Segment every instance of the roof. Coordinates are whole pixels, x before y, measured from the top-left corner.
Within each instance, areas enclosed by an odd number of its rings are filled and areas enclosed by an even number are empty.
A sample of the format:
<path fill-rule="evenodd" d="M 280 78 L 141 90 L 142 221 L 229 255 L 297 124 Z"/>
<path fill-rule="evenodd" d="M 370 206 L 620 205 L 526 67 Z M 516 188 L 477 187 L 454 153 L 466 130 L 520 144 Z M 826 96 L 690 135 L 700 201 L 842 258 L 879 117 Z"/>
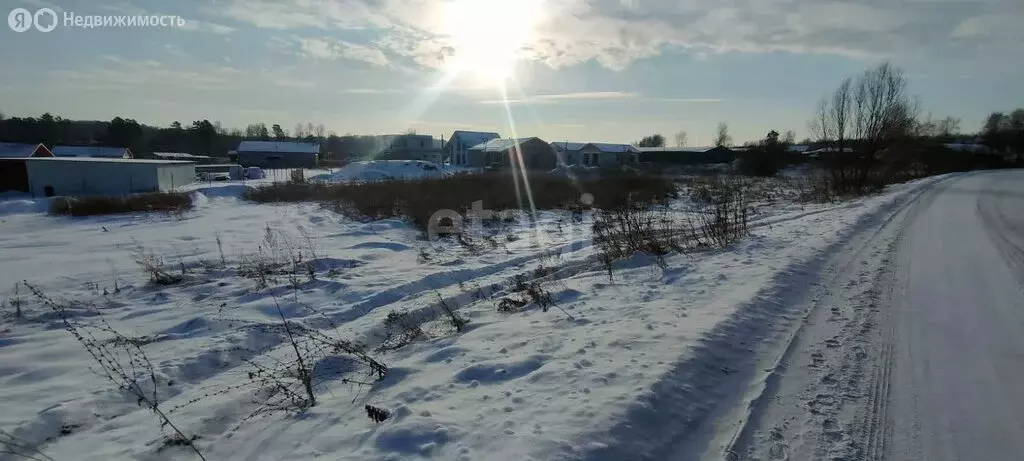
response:
<path fill-rule="evenodd" d="M 586 143 L 570 142 L 552 142 L 551 145 L 557 149 L 565 151 L 578 151 L 582 149 L 587 145 Z"/>
<path fill-rule="evenodd" d="M 581 150 L 587 146 L 592 146 L 602 152 L 613 153 L 636 152 L 640 152 L 637 148 L 631 145 L 627 144 L 597 143 L 558 142 L 554 142 L 550 144 L 561 151 L 577 151 Z"/>
<path fill-rule="evenodd" d="M 950 143 L 948 144 L 944 144 L 944 147 L 954 150 L 966 151 L 973 152 L 986 152 L 990 150 L 988 146 L 983 144 L 965 143 Z"/>
<path fill-rule="evenodd" d="M 207 156 L 195 155 L 186 153 L 164 152 L 153 152 L 152 155 L 160 159 L 176 159 L 180 160 L 199 159 L 210 159 L 211 157 Z"/>
<path fill-rule="evenodd" d="M 86 157 L 109 158 L 122 158 L 127 154 L 130 158 L 131 154 L 129 148 L 119 147 L 85 146 L 55 146 L 52 151 L 55 157 Z"/>
<path fill-rule="evenodd" d="M 502 152 L 531 140 L 538 139 L 535 137 L 530 137 L 526 138 L 505 138 L 493 139 L 484 143 L 476 145 L 470 148 L 469 150 L 487 152 Z"/>
<path fill-rule="evenodd" d="M 288 142 L 264 141 L 242 141 L 237 148 L 237 152 L 256 152 L 279 153 L 292 153 L 319 154 L 320 150 L 320 143 L 314 143 Z"/>
<path fill-rule="evenodd" d="M 499 133 L 489 132 L 456 131 L 452 134 L 451 141 L 457 140 L 464 146 L 476 146 L 500 137 Z"/>
<path fill-rule="evenodd" d="M 31 157 L 42 144 L 16 143 L 0 143 L 0 158 L 22 158 Z"/>
<path fill-rule="evenodd" d="M 636 152 L 640 152 L 637 148 L 631 145 L 627 144 L 620 144 L 598 143 L 590 143 L 602 152 L 615 153 Z"/>
<path fill-rule="evenodd" d="M 28 161 L 57 162 L 84 162 L 107 163 L 114 163 L 153 164 L 193 164 L 193 162 L 168 160 L 134 159 L 96 157 L 34 157 L 24 159 Z"/>
<path fill-rule="evenodd" d="M 802 153 L 807 154 L 832 153 L 840 152 L 839 148 L 832 147 L 828 147 L 824 148 L 818 149 L 811 151 L 805 151 Z M 854 149 L 849 147 L 844 147 L 841 151 L 845 153 L 850 153 L 854 152 Z"/>
<path fill-rule="evenodd" d="M 638 148 L 639 151 L 644 153 L 655 152 L 667 152 L 690 153 L 704 153 L 718 148 L 718 146 L 702 146 L 700 147 L 642 147 Z M 722 148 L 728 149 L 726 146 Z"/>
<path fill-rule="evenodd" d="M 794 152 L 799 153 L 806 152 L 811 147 L 808 145 L 792 145 L 788 147 L 788 151 L 790 152 Z"/>

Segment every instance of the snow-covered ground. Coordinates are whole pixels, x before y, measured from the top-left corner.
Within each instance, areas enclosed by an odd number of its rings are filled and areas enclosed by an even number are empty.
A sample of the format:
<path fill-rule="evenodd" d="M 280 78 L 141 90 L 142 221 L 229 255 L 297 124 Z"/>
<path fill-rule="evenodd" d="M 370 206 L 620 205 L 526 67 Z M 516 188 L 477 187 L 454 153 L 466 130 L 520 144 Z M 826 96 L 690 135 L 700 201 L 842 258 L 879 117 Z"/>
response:
<path fill-rule="evenodd" d="M 360 459 L 616 460 L 627 459 L 719 459 L 743 432 L 750 408 L 774 375 L 767 364 L 791 338 L 806 313 L 794 287 L 811 284 L 847 240 L 881 224 L 940 177 L 889 188 L 884 194 L 835 205 L 762 204 L 750 237 L 728 249 L 668 258 L 663 269 L 642 255 L 618 263 L 610 279 L 589 240 L 590 216 L 579 223 L 557 213 L 542 213 L 536 227 L 509 227 L 495 242 L 468 249 L 452 242 L 428 242 L 402 221 L 356 222 L 311 204 L 259 205 L 239 200 L 242 185 L 195 186 L 198 208 L 182 216 L 136 215 L 71 219 L 46 216 L 24 202 L 0 203 L 0 289 L 6 292 L 0 335 L 0 428 L 39 448 L 55 460 L 193 459 L 188 448 L 162 446 L 165 436 L 154 417 L 90 369 L 90 357 L 49 310 L 15 283 L 24 280 L 56 298 L 92 303 L 110 325 L 139 341 L 157 371 L 164 408 L 183 407 L 169 416 L 211 460 Z M 374 356 L 390 368 L 385 380 L 364 385 L 333 379 L 317 380 L 318 405 L 298 414 L 273 413 L 253 419 L 255 386 L 248 384 L 253 360 L 287 353 L 277 306 L 289 319 L 377 349 L 388 313 L 405 312 L 430 317 L 441 299 L 469 321 L 465 331 L 455 334 L 439 317 L 424 325 L 425 338 Z M 293 290 L 285 279 L 262 288 L 232 269 L 264 244 L 267 230 L 315 263 L 315 279 L 303 277 Z M 512 314 L 496 309 L 518 281 L 537 281 L 557 305 L 546 312 L 532 305 Z M 165 287 L 150 286 L 131 257 L 140 247 L 163 258 L 170 272 L 186 271 L 184 283 Z M 392 417 L 379 424 L 366 417 L 365 404 L 387 409 Z M 95 322 L 94 311 L 79 304 L 70 310 L 75 322 Z M 23 318 L 14 318 L 13 301 L 22 306 Z"/>

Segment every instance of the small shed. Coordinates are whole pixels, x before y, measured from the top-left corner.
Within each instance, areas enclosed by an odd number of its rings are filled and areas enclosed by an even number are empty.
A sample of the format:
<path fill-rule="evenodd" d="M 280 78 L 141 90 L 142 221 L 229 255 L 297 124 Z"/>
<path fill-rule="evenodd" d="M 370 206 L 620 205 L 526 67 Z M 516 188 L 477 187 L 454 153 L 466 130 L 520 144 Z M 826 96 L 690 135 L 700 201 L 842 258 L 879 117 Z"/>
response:
<path fill-rule="evenodd" d="M 237 162 L 244 167 L 250 167 L 255 166 L 264 169 L 313 168 L 317 166 L 320 149 L 320 143 L 283 142 L 265 141 L 242 141 L 236 150 Z"/>
<path fill-rule="evenodd" d="M 147 192 L 168 191 L 195 182 L 195 164 L 191 162 L 154 160 L 96 158 L 84 157 L 35 158 L 23 159 L 28 181 L 28 191 L 36 196 L 89 195 L 118 195 Z"/>
<path fill-rule="evenodd" d="M 135 157 L 129 148 L 122 147 L 83 146 L 55 146 L 52 150 L 54 157 L 82 157 L 86 158 L 131 159 Z"/>
<path fill-rule="evenodd" d="M 0 143 L 0 158 L 18 158 L 41 157 L 53 157 L 53 153 L 45 145 L 38 143 L 33 144 L 29 143 L 6 143 Z"/>
<path fill-rule="evenodd" d="M 467 151 L 468 166 L 475 167 L 492 167 L 499 168 L 510 167 L 514 161 L 518 165 L 517 157 L 521 157 L 524 166 L 528 169 L 555 169 L 558 165 L 558 157 L 553 147 L 546 142 L 536 137 L 524 138 L 494 139 L 473 147 Z"/>

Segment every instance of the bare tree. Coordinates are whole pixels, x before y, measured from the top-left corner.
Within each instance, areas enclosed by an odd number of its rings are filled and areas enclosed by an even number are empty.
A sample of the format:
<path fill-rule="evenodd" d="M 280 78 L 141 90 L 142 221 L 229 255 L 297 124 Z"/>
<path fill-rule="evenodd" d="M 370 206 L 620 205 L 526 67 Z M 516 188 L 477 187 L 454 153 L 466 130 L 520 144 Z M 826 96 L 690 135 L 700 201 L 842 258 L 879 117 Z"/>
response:
<path fill-rule="evenodd" d="M 726 122 L 722 122 L 718 125 L 716 134 L 714 138 L 714 145 L 717 147 L 724 147 L 729 146 L 732 142 L 732 138 L 728 130 L 728 125 Z"/>
<path fill-rule="evenodd" d="M 688 140 L 688 135 L 686 131 L 680 131 L 675 134 L 675 138 L 677 147 L 686 147 Z"/>
<path fill-rule="evenodd" d="M 314 130 L 313 130 L 316 138 L 321 140 L 325 138 L 326 131 L 327 131 L 324 125 L 323 124 L 319 124 L 315 126 Z"/>
<path fill-rule="evenodd" d="M 293 137 L 296 139 L 300 139 L 304 138 L 307 134 L 304 127 L 302 123 L 296 123 L 296 124 L 293 130 Z"/>
<path fill-rule="evenodd" d="M 787 130 L 783 135 L 781 139 L 782 144 L 791 145 L 795 144 L 796 136 L 795 132 L 791 130 Z"/>
<path fill-rule="evenodd" d="M 937 122 L 937 131 L 939 135 L 946 136 L 958 135 L 960 132 L 961 119 L 954 117 L 948 116 Z"/>

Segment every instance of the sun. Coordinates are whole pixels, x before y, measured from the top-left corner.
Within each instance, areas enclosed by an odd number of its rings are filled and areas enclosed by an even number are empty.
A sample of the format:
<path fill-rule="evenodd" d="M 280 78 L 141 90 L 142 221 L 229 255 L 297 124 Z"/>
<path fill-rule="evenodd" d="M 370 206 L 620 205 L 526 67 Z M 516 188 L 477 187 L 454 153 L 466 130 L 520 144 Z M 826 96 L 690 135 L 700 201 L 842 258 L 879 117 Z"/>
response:
<path fill-rule="evenodd" d="M 445 59 L 445 66 L 449 72 L 469 75 L 482 84 L 501 86 L 510 78 L 524 46 L 532 40 L 534 27 L 542 20 L 543 0 L 452 0 L 444 5 L 443 35 L 452 44 Z"/>

